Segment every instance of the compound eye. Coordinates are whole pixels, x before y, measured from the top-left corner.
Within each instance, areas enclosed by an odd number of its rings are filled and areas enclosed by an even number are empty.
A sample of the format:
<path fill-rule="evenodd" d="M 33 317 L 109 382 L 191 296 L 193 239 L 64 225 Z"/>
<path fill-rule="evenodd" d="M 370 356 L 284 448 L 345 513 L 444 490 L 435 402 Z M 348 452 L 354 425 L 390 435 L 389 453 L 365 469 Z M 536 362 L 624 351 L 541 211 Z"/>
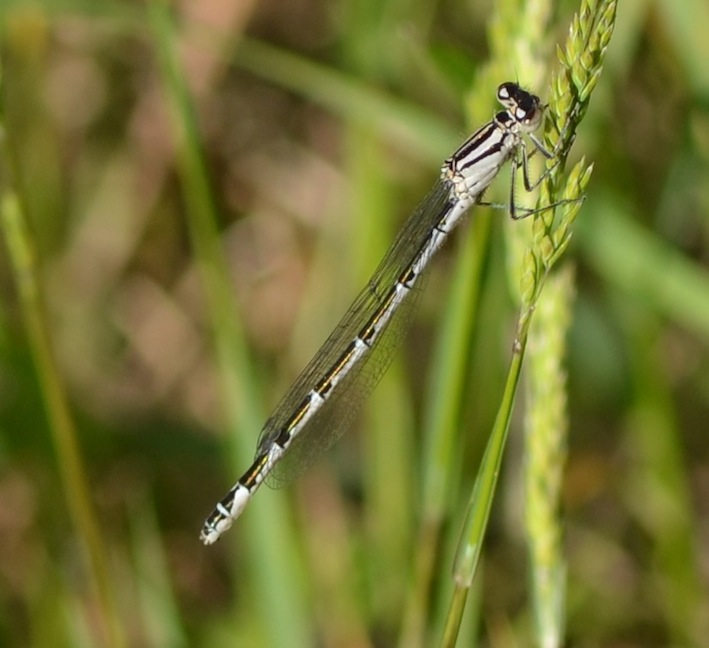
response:
<path fill-rule="evenodd" d="M 517 115 L 516 115 L 519 121 L 524 123 L 535 130 L 541 123 L 543 115 L 543 109 L 535 108 L 525 111 L 518 108 Z"/>

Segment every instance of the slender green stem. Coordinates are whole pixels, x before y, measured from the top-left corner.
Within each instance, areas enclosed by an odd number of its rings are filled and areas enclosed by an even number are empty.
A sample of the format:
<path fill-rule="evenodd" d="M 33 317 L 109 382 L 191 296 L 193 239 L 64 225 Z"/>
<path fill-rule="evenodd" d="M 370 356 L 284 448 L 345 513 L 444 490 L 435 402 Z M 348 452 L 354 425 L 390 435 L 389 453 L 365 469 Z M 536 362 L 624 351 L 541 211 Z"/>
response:
<path fill-rule="evenodd" d="M 95 591 L 106 633 L 106 645 L 120 648 L 125 642 L 111 586 L 109 563 L 95 511 L 91 501 L 89 484 L 77 437 L 77 433 L 62 380 L 55 359 L 45 303 L 38 271 L 32 235 L 19 199 L 16 193 L 7 187 L 3 193 L 0 207 L 2 222 L 14 274 L 26 330 L 57 456 L 57 461 L 69 512 L 81 544 L 87 555 L 90 580 Z"/>
<path fill-rule="evenodd" d="M 453 592 L 450 605 L 450 613 L 447 618 L 442 641 L 441 644 L 442 648 L 454 648 L 457 642 L 464 611 L 470 589 L 469 587 L 456 583 Z"/>
<path fill-rule="evenodd" d="M 470 587 L 477 569 L 484 536 L 497 483 L 516 393 L 519 381 L 526 342 L 526 335 L 522 334 L 515 341 L 510 365 L 500 406 L 471 496 L 468 511 L 464 525 L 453 571 L 455 583 L 460 586 Z"/>
<path fill-rule="evenodd" d="M 249 353 L 232 294 L 218 224 L 217 211 L 199 138 L 196 116 L 177 51 L 177 32 L 165 0 L 150 0 L 150 16 L 158 45 L 165 90 L 174 128 L 179 169 L 184 188 L 189 228 L 209 312 L 212 336 L 218 364 L 222 399 L 228 420 L 232 453 L 237 459 L 249 456 L 252 450 L 255 432 L 262 425 Z M 270 504 L 258 507 L 252 516 L 253 524 L 244 525 L 251 555 L 258 556 L 254 561 L 258 566 L 260 592 L 256 599 L 262 607 L 263 618 L 273 618 L 266 628 L 274 645 L 306 646 L 311 644 L 300 581 L 295 573 L 294 547 L 286 541 L 290 533 L 282 501 L 273 499 Z"/>

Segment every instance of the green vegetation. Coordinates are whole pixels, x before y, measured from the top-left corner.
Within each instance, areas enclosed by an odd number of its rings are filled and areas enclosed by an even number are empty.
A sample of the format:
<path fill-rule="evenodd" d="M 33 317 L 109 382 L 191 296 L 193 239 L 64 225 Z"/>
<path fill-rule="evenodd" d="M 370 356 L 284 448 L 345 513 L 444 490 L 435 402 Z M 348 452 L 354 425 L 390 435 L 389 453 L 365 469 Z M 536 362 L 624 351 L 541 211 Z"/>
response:
<path fill-rule="evenodd" d="M 709 51 L 709 7 L 704 0 L 623 1 L 605 0 L 500 0 L 490 3 L 399 1 L 143 3 L 16 0 L 0 4 L 0 207 L 4 243 L 0 271 L 0 646 L 300 647 L 325 646 L 701 645 L 709 632 L 706 527 L 709 407 L 709 183 Z M 435 261 L 404 347 L 348 435 L 285 490 L 263 489 L 222 542 L 207 549 L 197 540 L 203 518 L 249 464 L 264 418 L 367 280 L 405 217 L 432 185 L 442 161 L 471 130 L 491 118 L 497 84 L 514 79 L 549 103 L 542 139 L 561 159 L 531 197 L 518 182 L 516 201 L 526 206 L 566 203 L 515 222 L 496 209 L 476 208 Z M 504 171 L 485 200 L 505 202 L 510 178 Z"/>

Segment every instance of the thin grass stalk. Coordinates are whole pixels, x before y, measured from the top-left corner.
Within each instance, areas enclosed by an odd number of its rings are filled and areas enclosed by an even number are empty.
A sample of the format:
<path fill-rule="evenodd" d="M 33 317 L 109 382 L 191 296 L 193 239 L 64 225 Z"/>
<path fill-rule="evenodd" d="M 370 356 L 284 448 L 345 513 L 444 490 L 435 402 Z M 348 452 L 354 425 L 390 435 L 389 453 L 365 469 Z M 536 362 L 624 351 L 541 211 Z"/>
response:
<path fill-rule="evenodd" d="M 189 229 L 206 298 L 219 372 L 224 407 L 228 415 L 228 428 L 232 433 L 230 443 L 237 460 L 251 455 L 254 436 L 237 433 L 245 430 L 259 430 L 262 420 L 257 403 L 254 377 L 244 335 L 236 314 L 237 310 L 228 279 L 227 265 L 217 224 L 217 213 L 204 158 L 199 142 L 197 123 L 183 70 L 176 53 L 177 37 L 166 0 L 152 0 L 149 4 L 149 15 L 156 38 L 165 90 L 175 132 L 178 166 L 184 189 Z M 257 604 L 262 606 L 259 617 L 270 621 L 263 630 L 271 637 L 271 645 L 312 646 L 305 599 L 296 570 L 294 548 L 287 540 L 291 534 L 282 501 L 275 498 L 263 502 L 251 516 L 251 524 L 243 525 L 248 546 L 247 552 L 253 558 L 247 567 L 251 569 Z"/>
<path fill-rule="evenodd" d="M 99 614 L 105 645 L 121 648 L 126 644 L 111 582 L 109 562 L 96 513 L 92 504 L 89 483 L 77 436 L 77 432 L 64 387 L 55 359 L 42 284 L 40 280 L 33 237 L 21 202 L 16 192 L 6 186 L 1 199 L 2 224 L 5 235 L 25 326 L 55 449 L 64 495 L 72 522 L 78 536 L 81 549 L 85 552 L 91 588 L 95 593 Z M 8 162 L 11 157 L 5 149 L 3 155 Z"/>
<path fill-rule="evenodd" d="M 482 547 L 482 543 L 497 482 L 517 388 L 519 381 L 526 342 L 526 337 L 515 342 L 511 361 L 501 402 L 474 487 L 464 527 L 463 542 L 459 547 L 453 572 L 456 589 L 470 587 L 476 571 Z"/>
<path fill-rule="evenodd" d="M 441 644 L 442 648 L 454 648 L 457 643 L 466 603 L 470 589 L 469 587 L 460 587 L 456 585 L 453 592 L 450 607 L 450 612 L 447 617 L 443 637 Z"/>

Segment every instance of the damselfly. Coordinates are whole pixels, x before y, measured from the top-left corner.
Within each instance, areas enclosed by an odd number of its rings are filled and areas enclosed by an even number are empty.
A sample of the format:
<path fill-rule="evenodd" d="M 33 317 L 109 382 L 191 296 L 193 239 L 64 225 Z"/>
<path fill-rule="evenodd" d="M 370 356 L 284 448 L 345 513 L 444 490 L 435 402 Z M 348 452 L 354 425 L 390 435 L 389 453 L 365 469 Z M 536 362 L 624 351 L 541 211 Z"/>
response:
<path fill-rule="evenodd" d="M 443 164 L 440 177 L 432 191 L 406 222 L 373 276 L 338 325 L 277 406 L 261 432 L 254 461 L 205 521 L 201 534 L 203 544 L 212 544 L 231 526 L 262 483 L 279 465 L 299 459 L 306 462 L 339 436 L 390 364 L 394 347 L 403 334 L 403 326 L 413 301 L 411 294 L 432 257 L 468 209 L 480 201 L 484 193 L 507 160 L 512 161 L 511 212 L 514 218 L 514 184 L 516 170 L 521 166 L 526 189 L 531 190 L 527 168 L 527 153 L 524 136 L 529 136 L 535 147 L 547 157 L 552 156 L 532 133 L 541 124 L 544 108 L 540 98 L 507 81 L 498 87 L 497 99 L 505 109 L 478 130 Z"/>

